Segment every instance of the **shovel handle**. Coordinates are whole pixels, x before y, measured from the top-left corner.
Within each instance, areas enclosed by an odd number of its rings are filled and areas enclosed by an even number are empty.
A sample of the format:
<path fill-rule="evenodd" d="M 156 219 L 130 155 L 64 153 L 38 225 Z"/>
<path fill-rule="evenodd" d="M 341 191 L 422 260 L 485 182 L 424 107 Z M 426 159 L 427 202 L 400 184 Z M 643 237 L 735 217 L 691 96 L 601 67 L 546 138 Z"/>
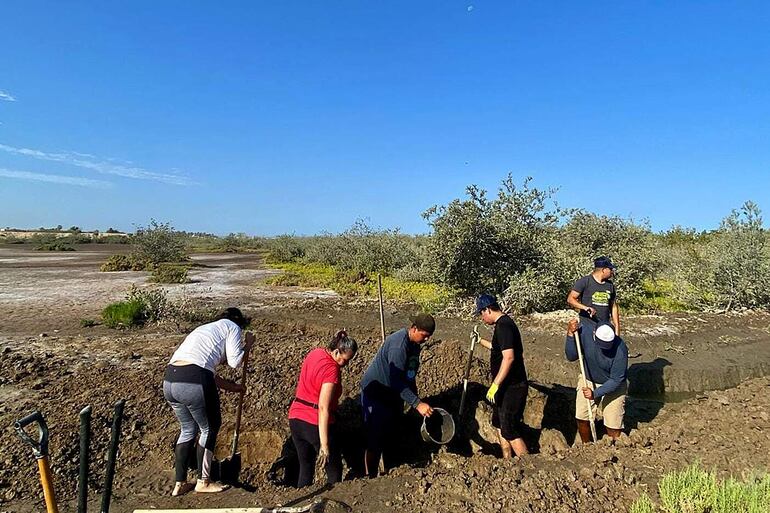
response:
<path fill-rule="evenodd" d="M 243 405 L 245 394 L 245 390 L 247 375 L 247 369 L 250 355 L 250 351 L 246 351 L 242 361 L 242 375 L 241 384 L 243 388 L 239 395 L 235 429 L 231 451 L 231 455 L 234 456 L 237 452 L 242 415 Z"/>
<path fill-rule="evenodd" d="M 47 424 L 40 411 L 35 411 L 14 423 L 15 428 L 19 437 L 26 443 L 31 446 L 34 454 L 37 459 L 41 459 L 48 455 L 48 446 L 49 434 Z M 38 440 L 36 441 L 25 431 L 25 427 L 33 423 L 37 423 L 38 427 Z"/>

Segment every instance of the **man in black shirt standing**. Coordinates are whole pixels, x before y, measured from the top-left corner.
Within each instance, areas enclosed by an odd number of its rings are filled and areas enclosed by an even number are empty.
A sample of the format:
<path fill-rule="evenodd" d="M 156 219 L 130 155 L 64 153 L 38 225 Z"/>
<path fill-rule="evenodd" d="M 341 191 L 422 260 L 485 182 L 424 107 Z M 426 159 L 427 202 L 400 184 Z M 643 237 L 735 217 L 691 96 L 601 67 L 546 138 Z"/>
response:
<path fill-rule="evenodd" d="M 620 317 L 619 310 L 616 300 L 616 291 L 613 281 L 615 267 L 608 257 L 603 256 L 594 260 L 594 269 L 592 273 L 579 279 L 573 286 L 567 298 L 568 305 L 578 311 L 582 321 L 588 319 L 594 322 L 590 327 L 591 331 L 596 328 L 596 324 L 611 323 L 615 328 L 616 336 L 620 336 Z"/>
<path fill-rule="evenodd" d="M 491 342 L 484 339 L 479 340 L 480 344 L 490 350 L 490 369 L 493 380 L 486 397 L 493 405 L 492 425 L 498 429 L 498 435 L 504 458 L 511 458 L 514 452 L 518 457 L 529 452 L 522 438 L 523 415 L 528 391 L 527 377 L 523 359 L 523 348 L 520 333 L 516 324 L 507 314 L 503 313 L 495 297 L 484 293 L 476 300 L 476 314 L 481 316 L 483 322 L 488 325 L 494 325 L 494 334 Z"/>

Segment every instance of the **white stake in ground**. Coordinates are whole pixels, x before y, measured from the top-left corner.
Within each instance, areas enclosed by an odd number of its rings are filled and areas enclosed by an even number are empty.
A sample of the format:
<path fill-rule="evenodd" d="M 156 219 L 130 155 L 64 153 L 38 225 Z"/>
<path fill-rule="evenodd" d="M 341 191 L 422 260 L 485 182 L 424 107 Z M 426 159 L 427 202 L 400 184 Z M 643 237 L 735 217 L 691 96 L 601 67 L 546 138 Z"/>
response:
<path fill-rule="evenodd" d="M 580 324 L 574 334 L 579 360 L 579 364 L 581 369 L 581 373 L 584 385 L 588 387 L 593 391 L 593 385 L 589 383 L 586 377 L 586 372 L 579 333 L 581 325 Z M 588 410 L 588 414 L 590 422 L 591 432 L 594 442 L 598 441 L 596 430 L 593 410 L 592 405 L 593 400 L 586 398 L 586 402 Z M 578 392 L 582 394 L 582 390 Z"/>

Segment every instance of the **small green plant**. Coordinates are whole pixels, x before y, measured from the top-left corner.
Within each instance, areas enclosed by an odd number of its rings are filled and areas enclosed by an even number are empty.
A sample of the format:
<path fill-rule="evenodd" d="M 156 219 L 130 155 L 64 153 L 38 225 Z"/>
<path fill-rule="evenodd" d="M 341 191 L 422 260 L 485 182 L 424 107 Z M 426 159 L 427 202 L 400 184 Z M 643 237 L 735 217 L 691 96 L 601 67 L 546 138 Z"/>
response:
<path fill-rule="evenodd" d="M 157 283 L 175 284 L 186 283 L 189 281 L 188 276 L 188 270 L 186 266 L 166 263 L 160 263 L 152 269 L 150 280 Z"/>
<path fill-rule="evenodd" d="M 632 505 L 628 513 L 655 513 L 656 509 L 655 505 L 652 501 L 647 493 L 643 493 Z"/>
<path fill-rule="evenodd" d="M 141 326 L 146 321 L 145 310 L 146 305 L 141 301 L 137 299 L 121 301 L 108 305 L 102 312 L 102 319 L 105 326 L 112 328 L 126 328 L 136 326 Z"/>
<path fill-rule="evenodd" d="M 770 509 L 770 474 L 757 475 L 745 480 L 738 480 L 731 478 L 719 480 L 714 472 L 703 470 L 697 462 L 680 471 L 665 473 L 658 486 L 660 498 L 660 509 L 656 507 L 645 493 L 631 505 L 630 513 L 650 513 L 660 511 L 666 513 L 768 513 Z"/>
<path fill-rule="evenodd" d="M 82 318 L 84 319 L 80 319 L 80 326 L 86 328 L 95 326 L 98 324 L 96 320 L 90 319 Z"/>
<path fill-rule="evenodd" d="M 139 288 L 133 283 L 126 297 L 126 301 L 131 302 L 137 302 L 143 304 L 143 316 L 147 322 L 160 322 L 174 315 L 174 307 L 168 298 L 166 290 L 162 288 Z"/>

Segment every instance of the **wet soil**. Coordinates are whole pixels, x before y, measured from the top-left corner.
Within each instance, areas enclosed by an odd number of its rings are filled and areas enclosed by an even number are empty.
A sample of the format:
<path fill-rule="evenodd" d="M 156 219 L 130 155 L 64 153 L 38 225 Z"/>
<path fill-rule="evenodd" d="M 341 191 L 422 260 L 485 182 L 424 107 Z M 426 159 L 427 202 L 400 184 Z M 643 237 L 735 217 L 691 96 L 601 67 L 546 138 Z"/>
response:
<path fill-rule="evenodd" d="M 98 273 L 98 265 L 117 248 L 98 247 L 74 254 L 43 254 L 0 245 L 0 511 L 40 511 L 43 499 L 30 449 L 19 442 L 11 423 L 35 408 L 45 413 L 51 432 L 51 459 L 62 510 L 74 510 L 78 452 L 78 412 L 88 403 L 94 408 L 90 488 L 93 510 L 97 509 L 114 401 L 127 399 L 112 511 L 120 512 L 152 507 L 181 508 L 299 504 L 320 496 L 335 500 L 326 510 L 379 511 L 576 511 L 624 510 L 642 491 L 651 490 L 662 472 L 679 468 L 696 459 L 726 475 L 770 467 L 770 379 L 770 322 L 768 313 L 625 316 L 623 330 L 632 356 L 629 373 L 631 393 L 627 414 L 627 434 L 615 444 L 574 445 L 574 384 L 578 370 L 563 358 L 563 337 L 569 311 L 520 317 L 531 389 L 525 421 L 531 427 L 524 437 L 535 454 L 511 461 L 500 460 L 487 424 L 488 406 L 481 400 L 488 382 L 487 356 L 481 348 L 473 364 L 467 411 L 457 414 L 472 319 L 439 319 L 436 335 L 424 348 L 418 382 L 422 397 L 456 415 L 458 436 L 447 447 L 426 443 L 420 437 L 421 418 L 407 413 L 398 435 L 394 468 L 385 476 L 372 480 L 361 479 L 361 439 L 357 384 L 379 343 L 379 318 L 375 301 L 341 299 L 331 292 L 273 288 L 259 282 L 268 273 L 256 256 L 232 254 L 197 255 L 192 284 L 169 287 L 169 293 L 218 307 L 239 305 L 254 317 L 252 327 L 257 339 L 250 371 L 241 441 L 244 487 L 216 495 L 168 497 L 173 479 L 171 450 L 177 434 L 177 424 L 159 389 L 165 363 L 184 335 L 162 326 L 123 331 L 80 327 L 80 318 L 98 319 L 102 307 L 123 297 L 131 283 L 147 287 L 144 273 Z M 339 416 L 348 479 L 329 490 L 318 486 L 300 490 L 283 485 L 293 477 L 286 416 L 303 356 L 343 326 L 359 341 L 362 350 L 344 372 L 345 388 Z M 218 443 L 219 457 L 228 454 L 236 407 L 234 396 L 222 394 L 224 424 Z M 406 324 L 410 309 L 388 304 L 385 321 L 390 332 Z M 663 402 L 667 399 L 690 397 L 682 402 Z"/>

